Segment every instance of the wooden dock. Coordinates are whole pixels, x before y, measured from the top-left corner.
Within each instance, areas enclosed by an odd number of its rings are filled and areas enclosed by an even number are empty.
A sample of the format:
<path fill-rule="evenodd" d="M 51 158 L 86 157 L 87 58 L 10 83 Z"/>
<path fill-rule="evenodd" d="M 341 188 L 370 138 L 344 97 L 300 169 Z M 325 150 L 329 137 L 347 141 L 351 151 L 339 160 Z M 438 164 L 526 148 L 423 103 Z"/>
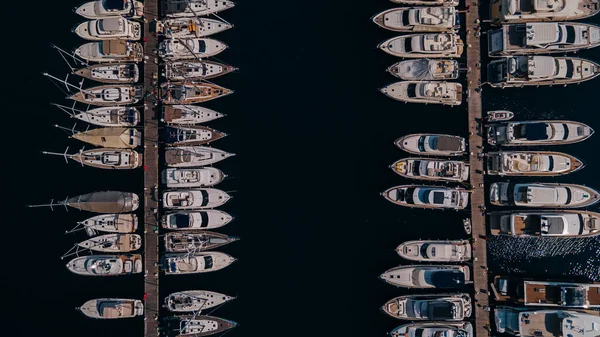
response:
<path fill-rule="evenodd" d="M 143 217 L 144 231 L 144 264 L 145 268 L 144 285 L 145 310 L 144 319 L 144 337 L 155 337 L 159 336 L 158 327 L 158 318 L 160 306 L 159 289 L 159 243 L 158 232 L 159 228 L 158 181 L 159 176 L 158 153 L 158 131 L 159 115 L 155 105 L 156 99 L 154 92 L 158 78 L 158 71 L 157 36 L 149 31 L 154 28 L 154 22 L 158 17 L 158 0 L 145 0 L 144 5 L 144 66 L 144 107 L 143 130 L 144 162 L 144 213 Z"/>
<path fill-rule="evenodd" d="M 467 77 L 467 98 L 468 110 L 470 179 L 473 191 L 471 195 L 471 215 L 473 246 L 473 261 L 474 297 L 475 337 L 485 337 L 490 335 L 490 318 L 491 312 L 489 308 L 489 282 L 487 264 L 486 229 L 484 211 L 481 207 L 485 207 L 484 176 L 483 160 L 478 153 L 483 153 L 483 138 L 479 126 L 482 116 L 482 99 L 480 87 L 481 83 L 481 69 L 480 24 L 479 7 L 477 1 L 471 2 L 467 1 L 468 10 L 466 14 L 466 47 L 468 72 Z"/>

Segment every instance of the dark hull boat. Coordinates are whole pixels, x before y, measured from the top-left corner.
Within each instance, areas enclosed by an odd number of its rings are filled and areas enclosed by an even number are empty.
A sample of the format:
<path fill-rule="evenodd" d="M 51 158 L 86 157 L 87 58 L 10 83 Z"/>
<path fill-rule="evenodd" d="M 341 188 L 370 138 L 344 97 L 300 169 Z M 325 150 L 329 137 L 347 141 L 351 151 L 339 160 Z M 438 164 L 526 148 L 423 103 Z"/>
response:
<path fill-rule="evenodd" d="M 180 320 L 179 332 L 177 337 L 184 336 L 191 336 L 198 337 L 207 336 L 215 334 L 221 334 L 237 326 L 236 322 L 212 316 L 196 315 L 198 316 L 187 315 L 179 316 Z"/>
<path fill-rule="evenodd" d="M 227 134 L 205 126 L 184 126 L 178 127 L 170 126 L 165 128 L 166 142 L 168 146 L 190 146 L 207 144 L 227 136 Z"/>
<path fill-rule="evenodd" d="M 165 236 L 165 248 L 167 252 L 179 252 L 200 251 L 211 250 L 239 240 L 237 237 L 231 237 L 221 233 L 206 231 L 200 231 L 202 232 L 189 233 L 181 232 L 167 233 Z"/>

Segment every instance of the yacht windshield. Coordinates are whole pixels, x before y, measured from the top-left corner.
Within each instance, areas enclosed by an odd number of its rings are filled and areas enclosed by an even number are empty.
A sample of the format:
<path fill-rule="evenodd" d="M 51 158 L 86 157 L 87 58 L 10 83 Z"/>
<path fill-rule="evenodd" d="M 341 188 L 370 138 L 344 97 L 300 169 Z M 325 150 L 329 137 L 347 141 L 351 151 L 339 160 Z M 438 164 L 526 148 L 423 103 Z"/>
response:
<path fill-rule="evenodd" d="M 102 4 L 105 9 L 114 11 L 117 10 L 121 10 L 126 9 L 126 8 L 128 4 L 128 0 L 102 0 Z"/>

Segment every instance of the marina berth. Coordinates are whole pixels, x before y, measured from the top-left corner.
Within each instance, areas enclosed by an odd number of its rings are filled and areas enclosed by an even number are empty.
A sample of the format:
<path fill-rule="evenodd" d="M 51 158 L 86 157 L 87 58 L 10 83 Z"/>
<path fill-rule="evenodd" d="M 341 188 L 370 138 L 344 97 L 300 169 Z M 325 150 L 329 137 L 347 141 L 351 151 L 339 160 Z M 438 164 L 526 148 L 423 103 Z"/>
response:
<path fill-rule="evenodd" d="M 435 181 L 440 181 L 459 182 L 468 181 L 469 175 L 469 165 L 462 161 L 456 161 L 443 159 L 427 158 L 406 158 L 397 161 L 390 166 L 391 169 L 402 177 L 415 179 Z"/>
<path fill-rule="evenodd" d="M 181 105 L 201 103 L 232 94 L 233 91 L 215 84 L 200 82 L 187 82 L 183 83 L 173 82 L 169 82 L 161 84 L 161 98 L 163 103 L 168 105 L 172 104 Z"/>
<path fill-rule="evenodd" d="M 597 313 L 591 313 L 568 310 L 555 309 L 551 310 L 543 310 L 527 308 L 518 308 L 499 306 L 494 310 L 494 319 L 497 331 L 500 333 L 506 333 L 510 335 L 524 337 L 596 337 L 600 335 L 600 315 Z"/>
<path fill-rule="evenodd" d="M 372 21 L 379 26 L 392 31 L 401 32 L 441 32 L 452 31 L 460 26 L 458 13 L 454 7 L 446 6 L 448 7 L 431 7 L 395 8 L 383 11 L 372 18 Z"/>
<path fill-rule="evenodd" d="M 83 39 L 94 41 L 117 40 L 123 40 L 138 41 L 141 37 L 141 25 L 139 22 L 131 21 L 121 17 L 112 17 L 110 18 L 96 19 L 81 23 L 73 29 L 73 32 Z"/>
<path fill-rule="evenodd" d="M 216 292 L 203 290 L 187 290 L 184 291 L 172 293 L 167 296 L 164 301 L 164 306 L 171 312 L 197 312 L 210 309 L 219 306 L 235 299 L 235 297 Z"/>
<path fill-rule="evenodd" d="M 450 321 L 460 321 L 471 316 L 472 310 L 471 297 L 467 294 L 462 294 L 414 295 L 402 296 L 394 298 L 383 305 L 382 311 L 394 318 L 406 320 Z"/>
<path fill-rule="evenodd" d="M 233 28 L 233 25 L 219 20 L 211 19 L 204 17 L 191 17 L 187 18 L 174 18 L 166 19 L 157 22 L 157 26 L 156 31 L 168 38 L 177 38 L 186 39 L 204 37 L 210 36 L 224 31 Z"/>
<path fill-rule="evenodd" d="M 161 42 L 160 41 L 158 52 L 161 58 L 169 60 L 187 60 L 185 59 L 195 60 L 215 56 L 229 47 L 222 42 L 214 39 L 206 38 L 184 39 L 174 39 L 167 39 Z"/>
<path fill-rule="evenodd" d="M 204 80 L 218 77 L 227 74 L 236 70 L 237 68 L 218 62 L 207 60 L 191 60 L 187 61 L 179 61 L 167 62 L 165 65 L 165 77 L 172 81 L 197 80 Z"/>
<path fill-rule="evenodd" d="M 559 120 L 539 120 L 537 121 L 522 121 L 514 122 L 494 123 L 489 125 L 487 131 L 487 140 L 490 145 L 501 146 L 521 146 L 544 145 L 557 145 L 577 143 L 587 139 L 594 133 L 593 129 L 587 125 L 579 122 Z"/>
<path fill-rule="evenodd" d="M 182 315 L 184 316 L 179 316 L 181 320 L 180 323 L 180 327 L 178 331 L 177 337 L 188 336 L 201 337 L 216 334 L 220 334 L 222 335 L 227 331 L 237 326 L 237 323 L 233 321 L 211 316 L 198 315 L 190 316 Z"/>
<path fill-rule="evenodd" d="M 123 63 L 119 64 L 98 64 L 75 70 L 73 73 L 79 76 L 96 81 L 109 84 L 126 83 L 136 83 L 139 79 L 139 69 L 136 63 Z"/>
<path fill-rule="evenodd" d="M 113 276 L 133 274 L 137 274 L 142 272 L 142 258 L 140 254 L 123 254 L 121 255 L 93 255 L 78 257 L 73 259 L 67 264 L 67 268 L 72 272 L 79 275 L 90 276 Z"/>
<path fill-rule="evenodd" d="M 166 275 L 173 275 L 192 274 L 218 271 L 232 264 L 236 259 L 229 255 L 219 252 L 198 252 L 193 254 L 187 253 L 172 253 L 164 255 L 162 265 Z"/>
<path fill-rule="evenodd" d="M 204 16 L 226 10 L 235 6 L 235 2 L 228 0 L 213 1 L 199 0 L 163 0 L 159 4 L 161 10 L 160 12 L 170 18 L 183 17 L 193 17 Z"/>
<path fill-rule="evenodd" d="M 565 153 L 546 151 L 510 151 L 502 152 L 492 152 L 487 154 L 487 160 L 486 173 L 491 175 L 510 176 L 557 176 L 575 172 L 581 169 L 585 166 L 583 162 L 575 157 Z"/>
<path fill-rule="evenodd" d="M 165 150 L 165 160 L 168 167 L 193 167 L 210 165 L 218 162 L 235 155 L 235 154 L 226 152 L 215 148 L 203 146 L 185 146 L 181 147 L 170 147 Z"/>
<path fill-rule="evenodd" d="M 590 206 L 600 201 L 600 196 L 599 192 L 593 189 L 582 185 L 570 184 L 548 183 L 518 183 L 516 184 L 505 182 L 491 184 L 490 189 L 490 202 L 495 205 L 504 206 L 534 207 L 543 208 L 577 208 Z"/>
<path fill-rule="evenodd" d="M 168 168 L 163 171 L 162 178 L 162 182 L 169 188 L 203 187 L 208 187 L 216 185 L 224 180 L 226 176 L 221 170 L 213 167 L 204 167 L 202 168 Z"/>
<path fill-rule="evenodd" d="M 387 283 L 398 287 L 420 289 L 436 289 L 463 288 L 467 284 L 471 283 L 471 275 L 469 266 L 453 265 L 413 265 L 411 266 L 401 266 L 393 268 L 380 275 L 380 278 Z"/>
<path fill-rule="evenodd" d="M 545 22 L 547 23 L 523 23 L 504 25 L 500 28 L 488 32 L 488 53 L 490 57 L 530 54 L 544 54 L 557 53 L 576 52 L 580 50 L 596 47 L 600 44 L 600 27 L 595 25 L 571 22 L 559 23 Z"/>
<path fill-rule="evenodd" d="M 107 148 L 128 148 L 132 149 L 141 145 L 141 133 L 137 130 L 133 128 L 113 127 L 109 127 L 105 128 L 98 128 L 76 133 L 70 137 L 90 144 Z"/>
<path fill-rule="evenodd" d="M 164 128 L 165 142 L 167 146 L 184 146 L 203 145 L 220 139 L 228 135 L 227 134 L 205 126 L 188 125 L 186 126 L 168 126 Z"/>
<path fill-rule="evenodd" d="M 402 325 L 396 328 L 388 334 L 392 337 L 449 337 L 473 337 L 473 326 L 468 322 L 461 322 L 457 323 L 447 322 L 423 322 L 421 323 L 414 323 Z"/>
<path fill-rule="evenodd" d="M 213 208 L 218 207 L 226 203 L 232 197 L 222 190 L 211 188 L 204 188 L 202 189 L 191 189 L 181 190 L 165 191 L 163 194 L 163 207 L 167 209 L 189 210 L 196 209 Z"/>
<path fill-rule="evenodd" d="M 74 9 L 75 13 L 88 19 L 115 18 L 123 17 L 130 18 L 142 18 L 144 5 L 141 1 L 127 0 L 99 0 L 97 1 L 90 1 Z"/>
<path fill-rule="evenodd" d="M 462 102 L 462 86 L 460 83 L 448 82 L 422 81 L 403 81 L 394 83 L 380 89 L 382 93 L 391 98 L 407 103 L 439 104 L 448 105 L 460 105 Z"/>
<path fill-rule="evenodd" d="M 455 188 L 431 186 L 419 185 L 403 185 L 390 188 L 382 193 L 383 197 L 387 200 L 397 205 L 416 208 L 437 209 L 453 209 L 457 210 L 466 208 L 469 202 L 469 192 L 461 188 Z"/>
<path fill-rule="evenodd" d="M 409 153 L 423 155 L 452 156 L 458 156 L 466 153 L 466 143 L 464 138 L 458 136 L 441 134 L 427 134 L 420 133 L 416 134 L 410 134 L 402 137 L 395 141 L 395 145 L 404 151 Z"/>
<path fill-rule="evenodd" d="M 137 250 L 141 248 L 142 240 L 140 235 L 134 234 L 106 234 L 90 238 L 77 244 L 80 248 L 88 249 L 93 251 L 109 253 L 125 253 Z"/>
<path fill-rule="evenodd" d="M 413 261 L 428 262 L 463 262 L 471 260 L 472 256 L 472 246 L 468 240 L 415 240 L 413 241 L 408 241 L 401 244 L 396 248 L 396 251 L 402 258 Z"/>
<path fill-rule="evenodd" d="M 490 231 L 492 235 L 498 235 L 518 237 L 577 237 L 594 236 L 600 234 L 600 213 L 585 211 L 570 211 L 566 210 L 556 211 L 551 211 L 535 211 L 529 212 L 517 211 L 491 212 L 489 215 L 489 221 Z"/>
<path fill-rule="evenodd" d="M 188 211 L 181 211 L 166 213 L 161 220 L 162 227 L 169 230 L 184 231 L 193 231 L 213 229 L 219 228 L 224 226 L 233 220 L 233 217 L 227 213 L 219 210 L 207 209 L 208 210 Z"/>
<path fill-rule="evenodd" d="M 111 233 L 132 233 L 136 231 L 138 227 L 138 217 L 134 214 L 129 213 L 127 214 L 104 214 L 91 217 L 78 223 L 78 225 L 82 226 L 88 230 Z"/>
<path fill-rule="evenodd" d="M 437 6 L 456 6 L 460 3 L 459 2 L 458 0 L 390 0 L 394 3 L 403 4 L 401 5 L 418 6 L 424 5 Z"/>
<path fill-rule="evenodd" d="M 56 153 L 43 151 L 42 153 L 46 154 L 62 156 L 66 159 L 70 159 L 84 165 L 97 168 L 106 169 L 133 169 L 142 165 L 142 154 L 130 149 L 114 149 L 96 148 L 98 149 L 84 150 L 86 151 L 81 150 L 77 153 L 72 154 L 64 153 Z"/>
<path fill-rule="evenodd" d="M 132 85 L 103 85 L 84 89 L 70 96 L 69 98 L 76 101 L 87 104 L 99 106 L 115 106 L 133 104 L 138 102 L 142 97 L 142 86 Z"/>
<path fill-rule="evenodd" d="M 391 38 L 379 44 L 378 48 L 389 54 L 399 57 L 412 58 L 459 58 L 463 52 L 463 43 L 458 34 L 446 33 L 431 33 L 427 34 L 412 34 L 399 36 Z"/>
<path fill-rule="evenodd" d="M 217 248 L 239 240 L 239 238 L 225 235 L 221 233 L 206 231 L 203 231 L 194 233 L 176 232 L 167 233 L 164 238 L 165 250 L 168 252 L 192 252 L 212 250 Z"/>
<path fill-rule="evenodd" d="M 87 61 L 105 63 L 120 62 L 141 62 L 144 56 L 142 44 L 135 42 L 130 42 L 119 40 L 107 40 L 109 41 L 90 42 L 79 46 L 74 52 L 75 55 Z"/>
<path fill-rule="evenodd" d="M 490 15 L 493 24 L 497 25 L 509 23 L 540 22 L 577 20 L 596 15 L 600 10 L 600 3 L 596 0 L 491 0 Z"/>
<path fill-rule="evenodd" d="M 189 105 L 164 105 L 162 108 L 162 121 L 168 124 L 185 125 L 191 125 L 204 123 L 226 116 L 223 114 L 204 107 Z"/>
<path fill-rule="evenodd" d="M 457 60 L 431 59 L 424 58 L 422 59 L 415 59 L 407 60 L 396 63 L 388 68 L 387 71 L 394 76 L 407 81 L 421 81 L 444 80 L 448 80 L 457 79 L 459 74 L 459 66 Z"/>
<path fill-rule="evenodd" d="M 144 313 L 144 306 L 141 300 L 108 298 L 103 298 L 99 299 L 95 299 L 85 302 L 82 306 L 78 308 L 83 314 L 89 317 L 99 319 L 110 319 L 131 318 L 137 316 L 142 316 Z"/>
<path fill-rule="evenodd" d="M 519 56 L 507 57 L 493 61 L 488 64 L 488 82 L 493 87 L 517 87 L 546 85 L 550 86 L 555 85 L 565 85 L 583 82 L 594 78 L 600 75 L 600 66 L 596 63 L 585 59 L 570 57 L 534 56 Z"/>

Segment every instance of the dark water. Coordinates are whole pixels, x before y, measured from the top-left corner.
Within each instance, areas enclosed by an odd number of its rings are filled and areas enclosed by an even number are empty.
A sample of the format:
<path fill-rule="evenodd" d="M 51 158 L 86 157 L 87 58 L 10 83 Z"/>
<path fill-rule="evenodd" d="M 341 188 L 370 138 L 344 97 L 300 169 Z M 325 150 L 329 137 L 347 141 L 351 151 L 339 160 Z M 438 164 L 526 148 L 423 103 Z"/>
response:
<path fill-rule="evenodd" d="M 216 165 L 232 177 L 218 187 L 233 192 L 234 200 L 222 208 L 237 217 L 223 231 L 243 239 L 222 249 L 240 260 L 223 271 L 203 275 L 161 278 L 161 294 L 184 289 L 207 289 L 239 296 L 213 314 L 242 323 L 230 336 L 382 335 L 400 323 L 379 313 L 379 306 L 388 299 L 403 293 L 376 279 L 381 272 L 403 262 L 392 249 L 404 240 L 421 239 L 465 238 L 461 222 L 464 212 L 407 210 L 388 203 L 378 193 L 393 185 L 408 183 L 390 171 L 387 165 L 406 155 L 394 147 L 393 140 L 404 134 L 418 132 L 466 134 L 466 109 L 402 104 L 383 97 L 376 89 L 395 80 L 383 70 L 398 60 L 375 49 L 376 44 L 394 35 L 374 26 L 368 17 L 393 5 L 382 0 L 353 3 L 345 1 L 310 2 L 240 1 L 237 7 L 221 15 L 237 27 L 216 37 L 232 47 L 218 57 L 242 69 L 215 82 L 237 91 L 234 95 L 205 105 L 229 115 L 209 125 L 231 135 L 213 145 L 239 155 Z M 69 29 L 82 20 L 69 10 L 82 0 L 11 2 L 4 12 L 12 26 L 23 35 L 6 34 L 3 50 L 7 75 L 1 85 L 5 119 L 4 194 L 4 277 L 10 280 L 4 291 L 10 319 L 5 326 L 13 335 L 86 336 L 142 336 L 143 320 L 95 321 L 84 317 L 73 309 L 92 297 L 143 297 L 142 277 L 88 278 L 70 274 L 59 257 L 84 235 L 63 235 L 64 231 L 91 214 L 72 211 L 24 208 L 23 204 L 40 203 L 97 190 L 141 191 L 143 171 L 109 172 L 64 163 L 61 158 L 43 157 L 38 151 L 78 150 L 82 145 L 51 125 L 56 123 L 70 127 L 73 123 L 65 114 L 49 106 L 49 102 L 66 103 L 61 92 L 39 74 L 43 71 L 60 76 L 69 70 L 48 44 L 52 42 L 68 50 L 82 43 Z M 600 240 L 490 240 L 493 271 L 551 278 L 600 281 Z M 598 80 L 566 88 L 484 89 L 486 108 L 515 110 L 518 118 L 562 118 L 582 121 L 600 130 L 597 102 Z M 588 165 L 584 170 L 552 181 L 584 183 L 600 188 L 597 175 L 600 165 L 596 149 L 600 144 L 596 135 L 584 143 L 556 148 L 582 158 Z M 582 52 L 582 56 L 600 61 L 598 50 Z M 16 14 L 35 7 L 26 20 Z"/>

